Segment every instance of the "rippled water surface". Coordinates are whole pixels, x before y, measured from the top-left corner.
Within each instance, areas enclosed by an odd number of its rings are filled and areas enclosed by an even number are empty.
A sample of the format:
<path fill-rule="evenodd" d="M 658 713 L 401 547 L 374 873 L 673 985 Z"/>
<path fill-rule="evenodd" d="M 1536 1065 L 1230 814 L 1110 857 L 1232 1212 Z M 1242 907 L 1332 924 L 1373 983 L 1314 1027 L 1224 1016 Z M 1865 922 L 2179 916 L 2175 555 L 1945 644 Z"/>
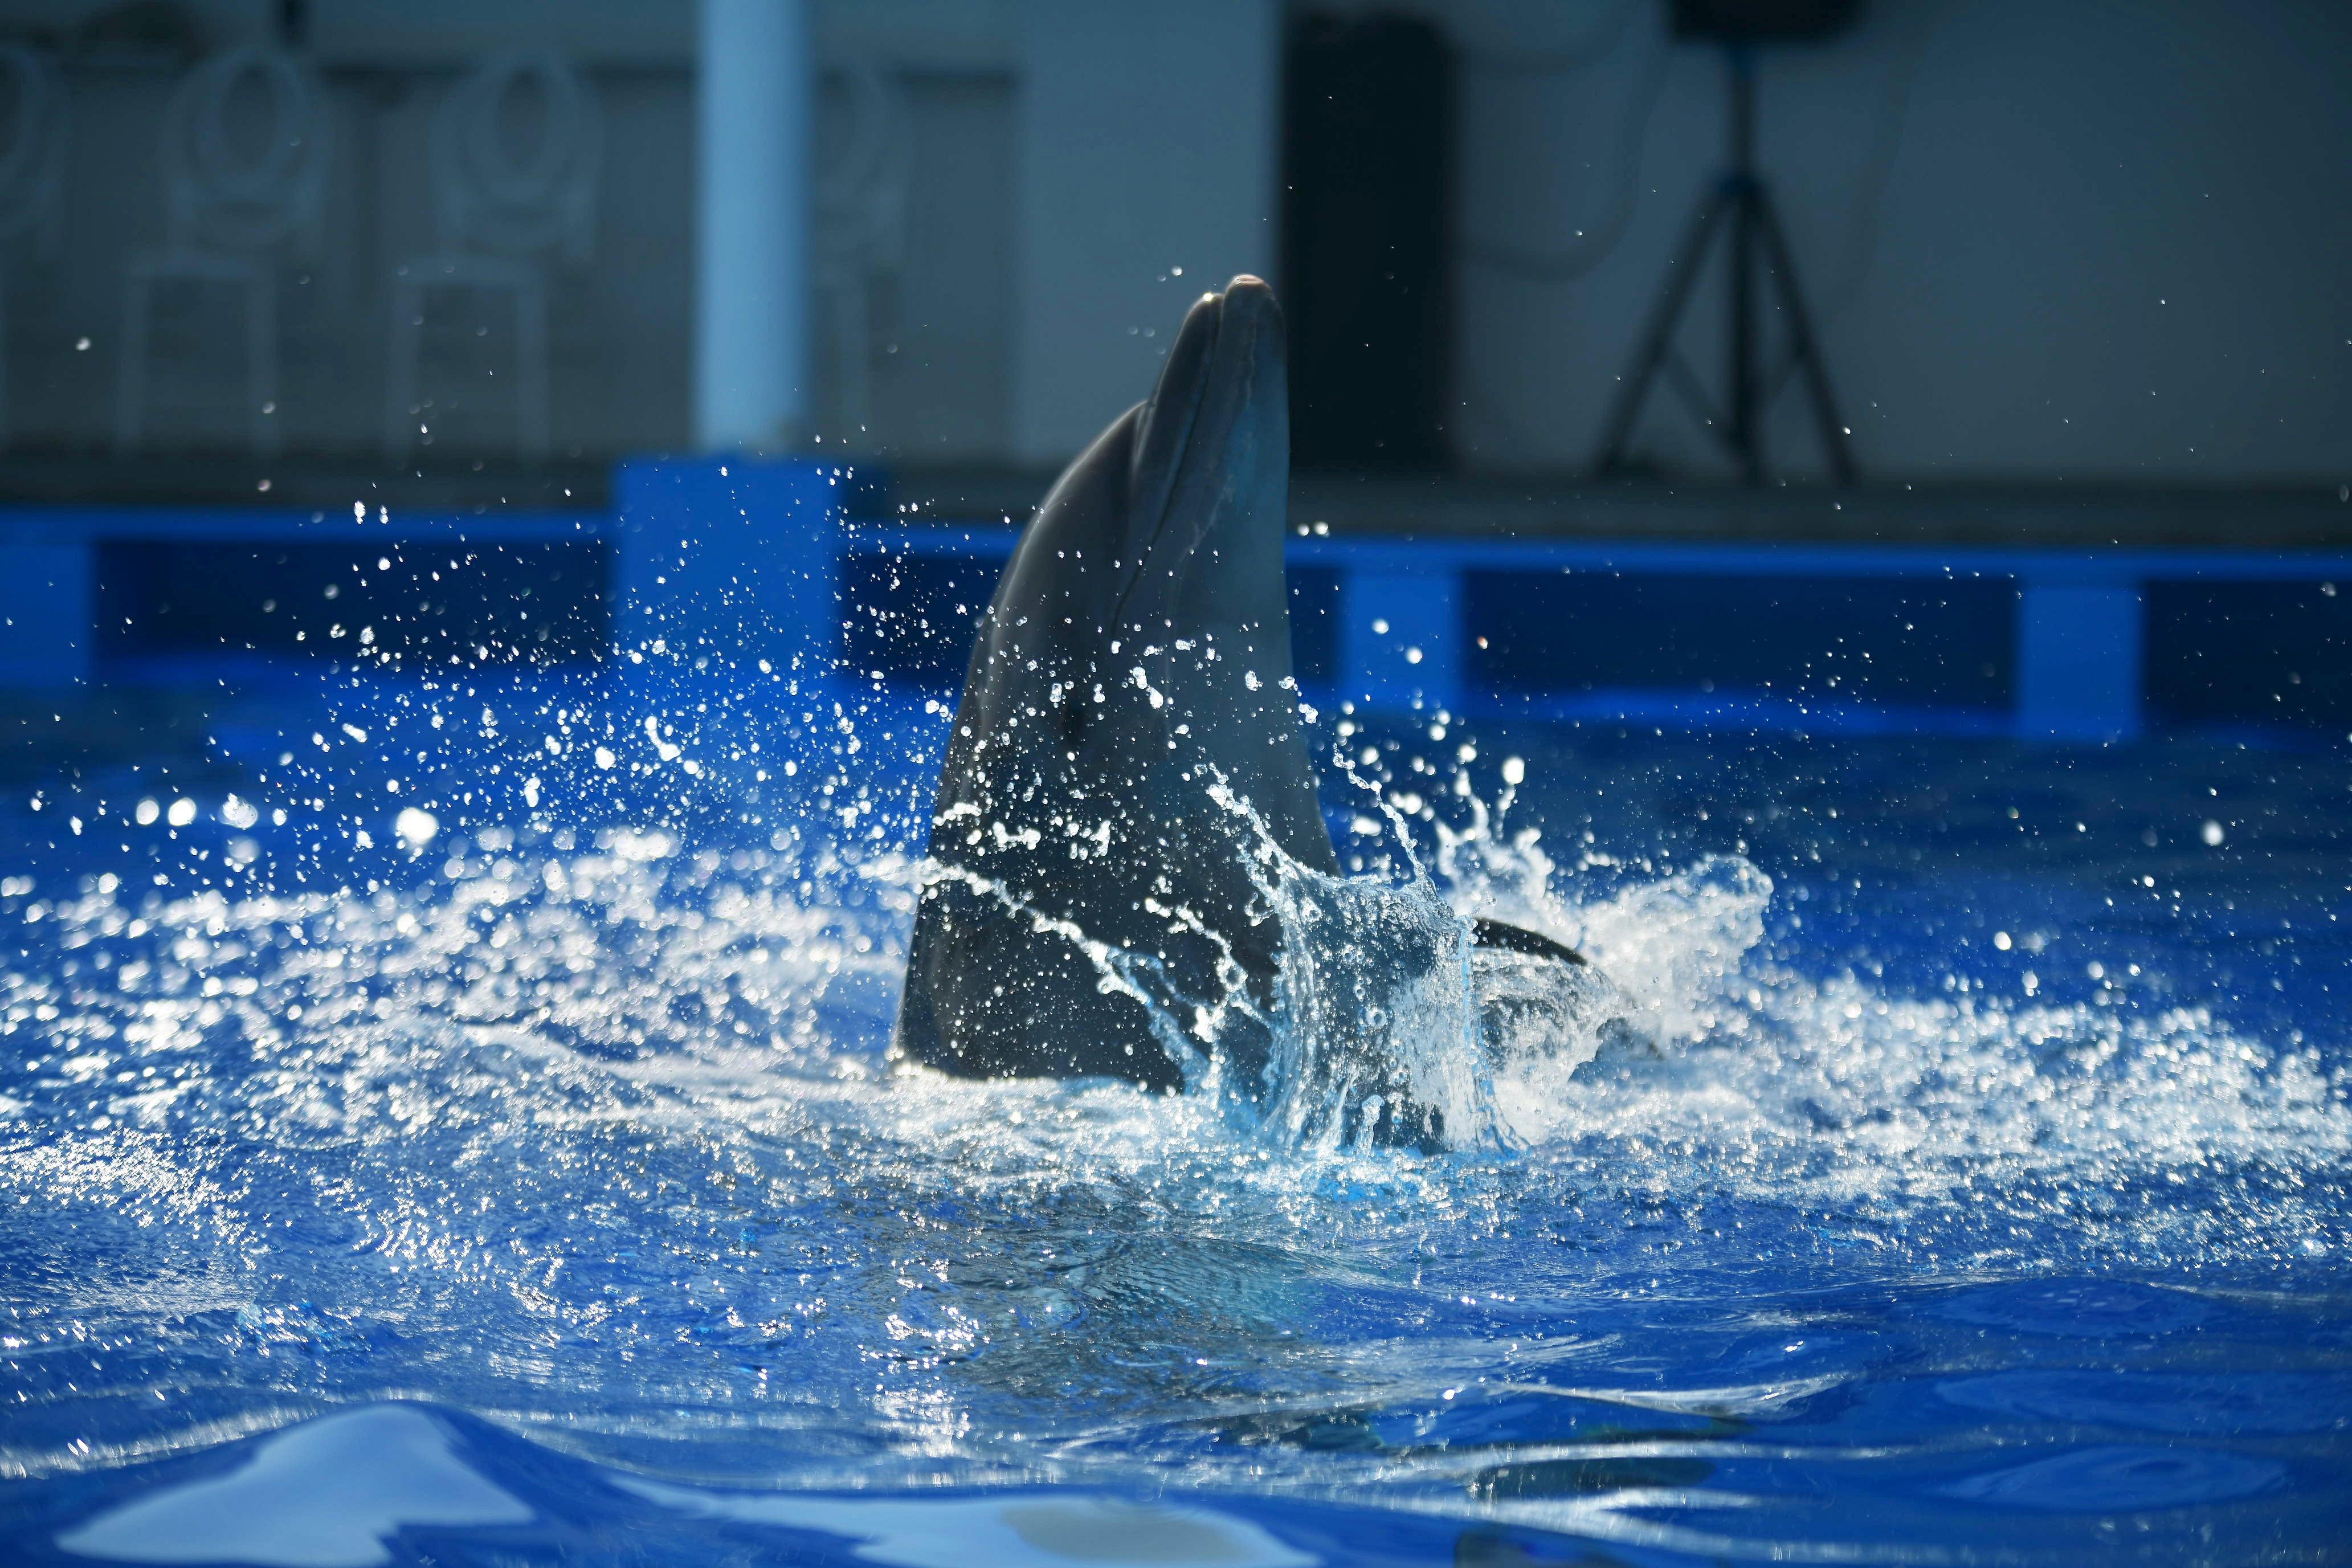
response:
<path fill-rule="evenodd" d="M 940 729 L 920 701 L 805 702 L 784 688 L 645 692 L 476 679 L 287 691 L 222 707 L 200 746 L 23 766 L 0 818 L 0 1541 L 11 1561 L 278 1563 L 620 1562 L 1104 1563 L 2332 1562 L 2352 1554 L 2352 1061 L 2344 1018 L 2352 906 L 2347 756 L 2175 744 L 2091 752 L 1382 721 L 1341 743 L 1402 815 L 1457 907 L 1504 913 L 1580 943 L 1622 989 L 1634 1028 L 1495 1081 L 1502 1136 L 1482 1149 L 1416 1153 L 1279 1135 L 1236 1109 L 1102 1084 L 958 1083 L 885 1061 Z M 1402 874 L 1392 829 L 1336 771 L 1327 793 L 1343 854 Z"/>

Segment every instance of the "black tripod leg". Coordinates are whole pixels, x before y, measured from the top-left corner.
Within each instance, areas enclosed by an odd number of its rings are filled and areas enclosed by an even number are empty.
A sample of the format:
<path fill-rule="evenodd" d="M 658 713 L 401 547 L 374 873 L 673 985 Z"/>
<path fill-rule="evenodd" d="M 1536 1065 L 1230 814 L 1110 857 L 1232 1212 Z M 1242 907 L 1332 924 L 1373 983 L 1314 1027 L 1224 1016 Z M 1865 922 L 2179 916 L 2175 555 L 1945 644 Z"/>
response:
<path fill-rule="evenodd" d="M 1612 412 L 1602 444 L 1598 468 L 1604 475 L 1621 468 L 1634 422 L 1668 351 L 1680 315 L 1704 262 L 1707 247 L 1731 199 L 1721 186 L 1703 199 L 1672 262 L 1666 286 L 1657 301 Z"/>
<path fill-rule="evenodd" d="M 1826 369 L 1812 332 L 1793 264 L 1768 191 L 1759 186 L 1754 195 L 1759 226 L 1765 240 L 1782 307 L 1788 314 L 1794 356 L 1804 369 L 1809 395 L 1832 471 L 1839 485 L 1852 486 L 1857 479 L 1849 438 L 1837 415 Z"/>

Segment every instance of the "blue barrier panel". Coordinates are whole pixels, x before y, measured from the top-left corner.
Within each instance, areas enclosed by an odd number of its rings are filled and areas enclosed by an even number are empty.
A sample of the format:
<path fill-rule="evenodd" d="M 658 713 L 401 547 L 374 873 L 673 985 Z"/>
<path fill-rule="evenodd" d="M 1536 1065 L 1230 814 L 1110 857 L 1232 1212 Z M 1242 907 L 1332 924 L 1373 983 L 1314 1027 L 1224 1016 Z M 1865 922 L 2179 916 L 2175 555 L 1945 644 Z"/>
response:
<path fill-rule="evenodd" d="M 1559 691 L 1680 690 L 1838 703 L 2006 712 L 2014 700 L 2016 584 L 2004 577 L 1929 578 L 1874 576 L 1769 577 L 1584 570 L 1546 574 L 1467 573 L 1475 688 L 1497 696 Z"/>
<path fill-rule="evenodd" d="M 1301 682 L 1320 700 L 1544 718 L 1617 718 L 1872 733 L 1932 732 L 2100 741 L 2130 738 L 2147 725 L 2345 727 L 2352 718 L 2352 623 L 2335 580 L 2352 582 L 2352 556 L 2298 552 L 2106 551 L 1312 536 L 1290 542 L 1294 646 Z M 842 534 L 847 648 L 860 671 L 951 689 L 961 668 L 963 641 L 1019 531 L 998 524 L 854 525 Z"/>
<path fill-rule="evenodd" d="M 606 541 L 575 536 L 494 541 L 373 530 L 365 537 L 347 528 L 341 536 L 249 540 L 176 538 L 105 541 L 97 549 L 99 668 L 112 675 L 163 660 L 226 653 L 266 658 L 388 658 L 406 668 L 511 661 L 544 664 L 599 657 L 609 645 Z"/>
<path fill-rule="evenodd" d="M 303 652 L 348 653 L 354 645 L 329 636 L 337 621 L 409 624 L 400 640 L 412 652 L 434 641 L 472 658 L 491 640 L 508 647 L 541 643 L 551 626 L 600 621 L 605 592 L 599 543 L 607 526 L 602 512 L 526 510 L 448 512 L 227 506 L 26 505 L 0 508 L 0 686 L 39 687 L 86 683 L 104 657 L 116 675 L 139 659 L 170 659 L 193 652 L 287 653 L 307 631 Z M 406 593 L 392 594 L 376 616 L 361 595 L 309 626 L 288 593 L 369 572 L 376 561 L 425 544 L 453 550 L 467 564 L 467 581 L 424 591 L 425 607 Z M 530 622 L 526 602 L 533 582 L 562 581 L 569 573 L 573 612 Z M 517 552 L 551 564 L 505 574 L 472 571 L 484 552 Z M 450 616 L 452 596 L 472 599 L 471 615 Z M 418 574 L 430 582 L 432 567 L 417 555 Z M 151 612 L 168 603 L 173 624 Z"/>
<path fill-rule="evenodd" d="M 2107 550 L 1314 536 L 1288 543 L 1296 667 L 1315 700 L 1542 718 L 1610 718 L 1867 732 L 1932 731 L 2105 741 L 2154 727 L 2261 733 L 2352 731 L 2352 555 L 2303 551 Z M 696 458 L 631 461 L 615 471 L 613 512 L 339 513 L 238 507 L 0 507 L 0 682 L 23 688 L 89 679 L 94 658 L 163 656 L 154 679 L 175 679 L 171 660 L 214 647 L 266 655 L 306 630 L 281 601 L 352 552 L 352 572 L 417 595 L 392 620 L 402 649 L 436 658 L 580 657 L 604 623 L 625 660 L 709 668 L 764 662 L 791 676 L 894 679 L 949 690 L 960 680 L 973 626 L 1020 531 L 1002 523 L 889 525 L 844 520 L 856 479 L 845 468 L 805 461 Z M 464 593 L 414 584 L 424 542 L 515 558 L 467 561 Z M 221 595 L 187 609 L 185 586 L 238 577 L 230 557 L 247 563 L 238 590 L 271 625 L 241 628 Z M 178 622 L 122 635 L 121 607 L 137 600 L 133 622 L 168 604 Z"/>
<path fill-rule="evenodd" d="M 2188 581 L 2158 577 L 2146 584 L 2146 666 L 2148 705 L 2154 718 L 2172 724 L 2292 726 L 2352 732 L 2352 580 Z"/>

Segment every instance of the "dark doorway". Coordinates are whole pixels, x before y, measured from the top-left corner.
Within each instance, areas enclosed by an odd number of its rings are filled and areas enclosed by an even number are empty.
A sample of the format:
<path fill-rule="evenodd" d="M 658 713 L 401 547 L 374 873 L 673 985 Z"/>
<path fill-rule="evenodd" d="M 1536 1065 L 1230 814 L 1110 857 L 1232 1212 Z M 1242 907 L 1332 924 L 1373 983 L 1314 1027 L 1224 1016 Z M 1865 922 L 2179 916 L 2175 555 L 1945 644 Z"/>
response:
<path fill-rule="evenodd" d="M 1283 286 L 1291 346 L 1293 459 L 1301 468 L 1429 469 L 1445 467 L 1454 312 L 1448 263 L 1454 129 L 1452 63 L 1444 40 L 1431 24 L 1404 16 L 1307 16 L 1296 23 L 1287 43 L 1285 83 Z"/>

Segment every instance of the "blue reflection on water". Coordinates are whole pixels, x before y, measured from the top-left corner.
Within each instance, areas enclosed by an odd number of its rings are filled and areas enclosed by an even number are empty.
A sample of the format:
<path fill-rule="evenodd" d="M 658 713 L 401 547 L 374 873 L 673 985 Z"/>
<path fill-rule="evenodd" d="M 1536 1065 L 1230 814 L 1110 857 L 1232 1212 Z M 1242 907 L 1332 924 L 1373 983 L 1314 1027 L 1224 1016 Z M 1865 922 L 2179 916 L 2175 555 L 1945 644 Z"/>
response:
<path fill-rule="evenodd" d="M 2346 1031 L 2346 759 L 2175 745 L 2098 752 L 1381 721 L 1343 738 L 1431 845 L 1500 799 L 1503 759 L 1525 763 L 1506 826 L 1539 828 L 1546 905 L 1640 1000 L 1645 1037 L 1531 1092 L 1542 1134 L 1517 1153 L 1311 1152 L 1273 1145 L 1215 1107 L 1098 1085 L 965 1084 L 894 1073 L 883 1058 L 941 715 L 916 699 L 803 700 L 788 684 L 663 689 L 474 676 L 268 695 L 215 713 L 203 754 L 154 751 L 43 773 L 5 802 L 0 1226 L 0 1536 L 21 1561 L 322 1563 L 613 1560 L 940 1562 L 2071 1562 L 2122 1545 L 2154 1563 L 2324 1556 L 2344 1539 L 2352 1362 Z M 1395 859 L 1339 779 L 1329 793 L 1344 853 Z"/>

